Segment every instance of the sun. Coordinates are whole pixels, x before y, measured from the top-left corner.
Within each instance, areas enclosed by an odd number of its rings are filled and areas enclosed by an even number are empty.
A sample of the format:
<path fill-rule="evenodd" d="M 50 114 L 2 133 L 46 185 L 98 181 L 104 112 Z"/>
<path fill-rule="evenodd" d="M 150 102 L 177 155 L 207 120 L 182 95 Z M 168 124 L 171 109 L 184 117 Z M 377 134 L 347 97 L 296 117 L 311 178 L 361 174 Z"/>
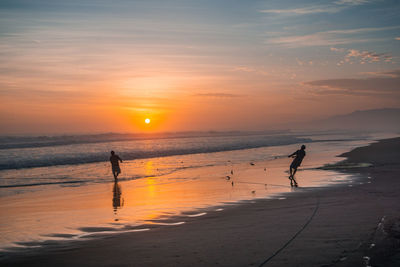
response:
<path fill-rule="evenodd" d="M 145 121 L 146 124 L 149 124 L 150 123 L 150 119 L 148 118 L 146 118 Z"/>

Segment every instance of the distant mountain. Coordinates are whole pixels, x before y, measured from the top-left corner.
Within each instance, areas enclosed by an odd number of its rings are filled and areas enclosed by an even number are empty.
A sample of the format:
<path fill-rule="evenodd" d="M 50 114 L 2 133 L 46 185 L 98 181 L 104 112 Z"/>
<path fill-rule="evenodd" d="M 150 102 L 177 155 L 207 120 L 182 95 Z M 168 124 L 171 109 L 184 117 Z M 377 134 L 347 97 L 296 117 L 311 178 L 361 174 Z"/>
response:
<path fill-rule="evenodd" d="M 400 132 L 400 109 L 390 108 L 385 109 L 377 109 L 356 111 L 349 114 L 335 116 L 322 120 L 315 121 L 310 123 L 308 128 L 323 130 L 334 130 L 377 131 L 383 131 Z"/>

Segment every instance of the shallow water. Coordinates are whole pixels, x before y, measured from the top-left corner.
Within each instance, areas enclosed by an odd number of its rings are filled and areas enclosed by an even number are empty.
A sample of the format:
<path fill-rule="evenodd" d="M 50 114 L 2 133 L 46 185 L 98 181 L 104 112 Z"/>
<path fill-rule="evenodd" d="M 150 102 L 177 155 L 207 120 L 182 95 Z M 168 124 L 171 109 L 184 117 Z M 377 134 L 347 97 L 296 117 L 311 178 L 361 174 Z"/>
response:
<path fill-rule="evenodd" d="M 285 193 L 306 188 L 324 186 L 351 181 L 351 176 L 331 171 L 317 169 L 317 167 L 343 160 L 335 156 L 354 148 L 368 143 L 372 140 L 349 140 L 314 142 L 307 144 L 307 155 L 296 177 L 301 188 L 292 188 L 289 184 L 287 169 L 291 160 L 285 156 L 298 149 L 299 144 L 256 148 L 239 150 L 174 156 L 124 161 L 122 168 L 123 173 L 117 183 L 113 183 L 109 164 L 105 162 L 70 166 L 57 166 L 14 171 L 14 175 L 25 183 L 32 177 L 50 181 L 57 175 L 77 180 L 76 184 L 61 183 L 24 187 L 1 188 L 0 221 L 0 248 L 4 249 L 17 246 L 28 247 L 36 246 L 46 240 L 67 240 L 85 238 L 97 233 L 110 234 L 120 231 L 149 230 L 140 226 L 146 224 L 169 224 L 163 220 L 178 215 L 182 220 L 173 223 L 178 225 L 185 222 L 185 217 L 192 218 L 204 215 L 210 207 L 217 207 L 213 210 L 222 210 L 223 206 L 245 200 L 280 197 Z M 13 179 L 13 170 L 8 170 L 5 179 Z"/>

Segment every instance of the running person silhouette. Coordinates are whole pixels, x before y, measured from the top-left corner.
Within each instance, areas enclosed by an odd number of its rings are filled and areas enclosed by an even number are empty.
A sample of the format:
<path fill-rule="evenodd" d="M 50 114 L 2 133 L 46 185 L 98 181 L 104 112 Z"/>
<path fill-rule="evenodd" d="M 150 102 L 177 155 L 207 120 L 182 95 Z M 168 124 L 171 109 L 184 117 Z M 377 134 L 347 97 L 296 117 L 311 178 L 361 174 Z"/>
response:
<path fill-rule="evenodd" d="M 114 178 L 116 181 L 118 176 L 121 172 L 120 167 L 119 165 L 119 161 L 120 162 L 122 163 L 122 159 L 117 155 L 116 155 L 114 151 L 111 151 L 110 161 L 111 163 L 112 168 L 112 172 L 114 176 Z"/>
<path fill-rule="evenodd" d="M 300 149 L 288 156 L 289 157 L 294 157 L 294 159 L 291 164 L 290 167 L 289 178 L 291 182 L 291 186 L 293 186 L 293 183 L 296 187 L 298 186 L 297 182 L 294 177 L 295 173 L 297 172 L 297 168 L 301 165 L 302 161 L 306 154 L 305 151 L 305 145 L 302 145 Z"/>

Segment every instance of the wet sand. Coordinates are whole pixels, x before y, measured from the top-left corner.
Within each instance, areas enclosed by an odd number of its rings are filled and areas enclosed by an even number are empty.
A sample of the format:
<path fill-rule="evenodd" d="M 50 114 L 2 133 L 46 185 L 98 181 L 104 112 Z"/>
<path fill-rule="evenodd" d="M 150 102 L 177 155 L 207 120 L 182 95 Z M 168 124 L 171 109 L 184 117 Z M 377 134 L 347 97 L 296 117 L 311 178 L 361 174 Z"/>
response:
<path fill-rule="evenodd" d="M 400 164 L 400 138 L 385 140 L 367 147 L 356 149 L 344 155 L 348 157 L 347 164 L 335 166 L 341 171 L 354 173 L 360 177 L 350 184 L 317 189 L 299 188 L 295 193 L 287 194 L 284 198 L 272 200 L 258 200 L 240 204 L 224 206 L 223 210 L 210 210 L 203 216 L 185 218 L 185 224 L 175 225 L 181 218 L 174 218 L 167 221 L 173 225 L 143 225 L 139 229 L 151 229 L 149 231 L 126 233 L 117 235 L 109 235 L 93 240 L 65 243 L 56 242 L 38 250 L 31 250 L 8 255 L 0 259 L 0 263 L 5 266 L 259 266 L 265 262 L 264 266 L 367 266 L 398 266 L 400 261 L 399 246 L 400 182 L 399 178 Z M 347 168 L 355 163 L 373 163 L 371 167 L 355 168 Z"/>

